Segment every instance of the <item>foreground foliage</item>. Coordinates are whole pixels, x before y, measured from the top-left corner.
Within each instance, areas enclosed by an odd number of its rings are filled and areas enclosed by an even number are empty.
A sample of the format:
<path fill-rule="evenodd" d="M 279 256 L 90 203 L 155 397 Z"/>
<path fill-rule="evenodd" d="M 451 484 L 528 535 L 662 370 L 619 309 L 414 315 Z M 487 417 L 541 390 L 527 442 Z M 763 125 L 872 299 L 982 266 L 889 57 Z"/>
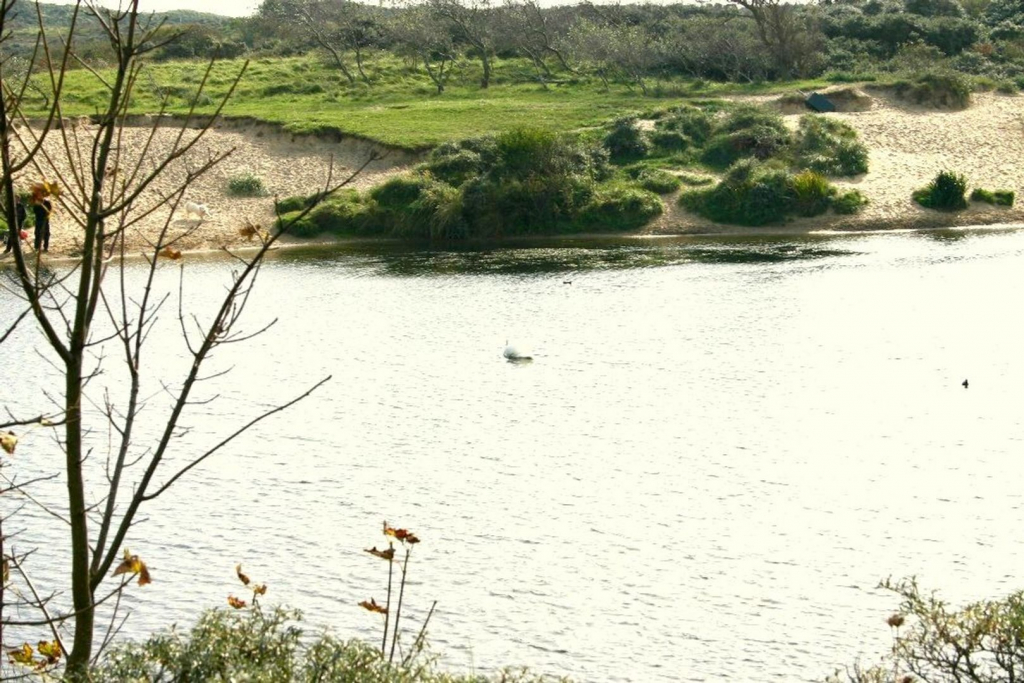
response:
<path fill-rule="evenodd" d="M 325 633 L 313 639 L 306 637 L 299 612 L 281 608 L 265 610 L 257 606 L 245 611 L 212 610 L 204 613 L 190 632 L 183 633 L 173 629 L 137 643 L 123 643 L 115 647 L 91 673 L 92 680 L 98 683 L 118 683 L 122 681 L 248 681 L 254 683 L 282 683 L 292 681 L 325 681 L 363 683 L 481 683 L 488 681 L 538 683 L 557 679 L 509 670 L 493 676 L 448 674 L 437 670 L 432 659 L 389 664 L 378 648 L 357 640 L 344 641 Z"/>
<path fill-rule="evenodd" d="M 933 209 L 948 211 L 961 210 L 967 208 L 966 192 L 968 184 L 965 176 L 949 170 L 942 170 L 926 187 L 913 191 L 913 199 L 922 206 Z"/>
<path fill-rule="evenodd" d="M 1024 680 L 1024 592 L 1018 591 L 1001 600 L 983 600 L 955 609 L 933 594 L 923 594 L 914 578 L 895 582 L 886 580 L 881 586 L 896 593 L 901 599 L 898 613 L 890 617 L 887 622 L 893 634 L 893 648 L 877 664 L 866 666 L 857 664 L 838 671 L 827 679 L 827 683 L 888 683 L 892 681 L 925 682 L 991 683 Z"/>

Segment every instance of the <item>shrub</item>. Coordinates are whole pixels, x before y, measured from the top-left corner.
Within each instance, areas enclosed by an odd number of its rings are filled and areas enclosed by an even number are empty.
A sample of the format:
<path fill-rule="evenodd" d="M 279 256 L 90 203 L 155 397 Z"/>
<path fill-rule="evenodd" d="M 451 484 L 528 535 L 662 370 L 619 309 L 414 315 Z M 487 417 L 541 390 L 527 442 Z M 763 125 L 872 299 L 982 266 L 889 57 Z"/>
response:
<path fill-rule="evenodd" d="M 421 193 L 428 183 L 427 178 L 423 175 L 407 174 L 391 178 L 370 190 L 369 195 L 384 209 L 404 209 L 408 207 L 419 198 Z"/>
<path fill-rule="evenodd" d="M 846 192 L 840 193 L 833 198 L 831 203 L 833 211 L 838 214 L 847 215 L 858 213 L 869 201 L 858 190 L 850 190 Z"/>
<path fill-rule="evenodd" d="M 798 165 L 828 176 L 850 176 L 866 173 L 868 169 L 868 152 L 866 147 L 856 139 L 856 133 L 854 129 L 841 121 L 821 115 L 809 114 L 801 117 L 795 141 Z"/>
<path fill-rule="evenodd" d="M 239 175 L 231 177 L 228 181 L 228 193 L 233 196 L 246 197 L 261 197 L 267 195 L 267 191 L 261 178 L 251 173 Z"/>
<path fill-rule="evenodd" d="M 657 195 L 644 189 L 618 184 L 610 184 L 599 187 L 592 199 L 583 209 L 573 223 L 578 229 L 589 230 L 628 230 L 640 227 L 652 218 L 661 214 L 663 210 L 663 205 Z"/>
<path fill-rule="evenodd" d="M 967 180 L 963 175 L 944 170 L 939 173 L 926 187 L 914 191 L 913 198 L 919 204 L 927 208 L 942 210 L 959 210 L 967 207 L 967 202 L 965 197 L 967 185 Z"/>
<path fill-rule="evenodd" d="M 813 216 L 823 214 L 829 207 L 832 197 L 836 192 L 835 188 L 830 185 L 825 177 L 812 171 L 804 171 L 793 176 L 789 180 L 793 199 L 793 211 L 802 216 Z"/>
<path fill-rule="evenodd" d="M 991 191 L 980 188 L 975 188 L 970 195 L 970 201 L 981 202 L 1003 206 L 1013 206 L 1016 194 L 1012 191 L 1002 190 Z"/>
<path fill-rule="evenodd" d="M 923 594 L 914 579 L 905 579 L 899 582 L 885 581 L 880 586 L 895 593 L 900 599 L 898 610 L 885 620 L 892 637 L 892 645 L 883 655 L 880 663 L 870 667 L 853 666 L 826 679 L 826 683 L 861 683 L 891 681 L 942 681 L 987 682 L 1018 680 L 1024 660 L 1024 592 L 1017 591 L 1002 599 L 977 601 L 960 608 L 953 608 L 933 593 Z"/>
<path fill-rule="evenodd" d="M 686 136 L 677 131 L 655 130 L 648 136 L 651 143 L 654 147 L 661 151 L 674 152 L 683 151 L 688 148 L 690 141 Z"/>
<path fill-rule="evenodd" d="M 656 130 L 664 132 L 677 132 L 698 146 L 703 145 L 711 135 L 714 122 L 712 116 L 702 109 L 694 107 L 685 107 L 669 111 L 667 116 L 656 122 Z"/>
<path fill-rule="evenodd" d="M 604 145 L 613 160 L 637 158 L 645 156 L 649 150 L 649 144 L 643 131 L 638 128 L 636 117 L 624 117 L 615 121 L 611 130 L 604 139 Z"/>
<path fill-rule="evenodd" d="M 693 187 L 705 186 L 715 182 L 714 178 L 707 176 L 702 176 L 683 172 L 685 173 L 680 173 L 676 176 L 682 184 Z"/>
<path fill-rule="evenodd" d="M 794 175 L 781 168 L 748 161 L 737 162 L 722 181 L 712 188 L 687 192 L 680 196 L 680 203 L 687 208 L 714 221 L 739 225 L 758 226 L 781 222 L 790 216 L 817 216 L 828 210 L 836 191 L 820 174 L 808 171 Z"/>
<path fill-rule="evenodd" d="M 275 208 L 277 213 L 281 214 L 299 211 L 309 206 L 314 203 L 316 199 L 316 195 L 304 196 L 299 195 L 286 198 L 279 200 L 275 203 Z"/>
<path fill-rule="evenodd" d="M 432 657 L 413 651 L 403 659 L 390 663 L 381 654 L 379 648 L 357 640 L 343 641 L 326 634 L 315 638 L 304 635 L 300 612 L 277 608 L 271 611 L 252 609 L 228 612 L 216 610 L 204 613 L 190 632 L 180 633 L 174 630 L 155 635 L 142 642 L 127 642 L 115 646 L 90 673 L 90 680 L 99 683 L 119 683 L 123 681 L 150 681 L 156 683 L 176 681 L 248 681 L 252 683 L 299 681 L 333 681 L 341 683 L 368 681 L 379 683 L 477 683 L 483 679 L 478 674 L 460 675 L 437 671 Z M 495 679 L 512 683 L 537 683 L 556 680 L 518 670 L 502 670 Z"/>
<path fill-rule="evenodd" d="M 791 143 L 791 135 L 779 114 L 762 107 L 742 106 L 729 112 L 716 127 L 700 158 L 705 164 L 717 168 L 727 168 L 742 158 L 768 159 L 777 155 Z"/>
<path fill-rule="evenodd" d="M 902 81 L 895 84 L 896 92 L 898 96 L 916 104 L 945 107 L 960 109 L 965 108 L 970 104 L 972 85 L 967 76 L 951 71 L 925 73 L 910 81 Z"/>
<path fill-rule="evenodd" d="M 678 177 L 666 171 L 658 169 L 643 169 L 636 175 L 636 179 L 642 188 L 658 194 L 667 194 L 675 191 L 679 189 L 681 183 Z"/>
<path fill-rule="evenodd" d="M 454 186 L 459 186 L 469 179 L 483 172 L 484 168 L 484 161 L 480 153 L 469 149 L 456 148 L 452 150 L 442 147 L 432 152 L 427 162 L 422 166 L 423 170 L 429 171 L 435 177 Z"/>

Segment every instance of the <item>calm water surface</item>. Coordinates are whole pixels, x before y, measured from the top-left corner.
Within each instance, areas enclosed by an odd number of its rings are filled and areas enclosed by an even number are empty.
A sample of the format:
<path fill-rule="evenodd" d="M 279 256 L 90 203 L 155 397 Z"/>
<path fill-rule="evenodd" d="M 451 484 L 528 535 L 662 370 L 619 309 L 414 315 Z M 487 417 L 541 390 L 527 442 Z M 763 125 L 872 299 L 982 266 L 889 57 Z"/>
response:
<path fill-rule="evenodd" d="M 1022 587 L 1024 500 L 1024 370 L 1019 297 L 1024 290 L 1024 231 L 988 230 L 751 240 L 711 239 L 545 243 L 511 248 L 423 251 L 379 247 L 280 252 L 264 272 L 245 320 L 250 331 L 278 317 L 270 332 L 248 345 L 224 348 L 210 370 L 234 369 L 228 380 L 212 380 L 202 395 L 223 397 L 190 413 L 177 455 L 181 459 L 219 438 L 267 404 L 292 397 L 328 374 L 334 379 L 298 407 L 270 420 L 157 500 L 128 543 L 153 569 L 154 584 L 130 590 L 132 636 L 192 620 L 201 608 L 224 605 L 227 593 L 239 594 L 234 564 L 271 588 L 266 600 L 303 608 L 309 623 L 349 637 L 377 640 L 380 623 L 355 603 L 385 596 L 386 572 L 363 548 L 381 544 L 382 520 L 414 530 L 422 540 L 412 557 L 406 607 L 412 629 L 437 599 L 430 640 L 449 669 L 487 672 L 510 663 L 590 681 L 816 680 L 859 655 L 872 661 L 890 642 L 885 620 L 897 601 L 876 587 L 881 578 L 915 575 L 953 601 L 997 596 Z M 36 383 L 52 374 L 28 329 L 3 347 L 4 402 L 44 405 Z M 28 507 L 21 512 L 22 545 L 46 541 L 32 562 L 41 585 L 64 568 L 60 524 Z M 57 470 L 61 455 L 45 430 L 26 434 L 15 462 L 19 477 Z M 168 379 L 185 366 L 172 305 L 155 335 L 149 361 Z M 229 263 L 194 259 L 186 265 L 188 296 L 208 299 L 222 291 Z M 501 357 L 506 340 L 533 348 L 535 362 L 511 365 Z M 43 484 L 41 499 L 59 501 L 63 483 Z M 107 435 L 96 433 L 94 461 L 101 464 Z M 4 291 L 0 323 L 10 319 L 15 305 Z M 176 288 L 176 267 L 167 266 L 161 285 Z M 160 417 L 159 383 L 152 382 L 153 418 Z M 97 382 L 117 385 L 114 371 Z"/>

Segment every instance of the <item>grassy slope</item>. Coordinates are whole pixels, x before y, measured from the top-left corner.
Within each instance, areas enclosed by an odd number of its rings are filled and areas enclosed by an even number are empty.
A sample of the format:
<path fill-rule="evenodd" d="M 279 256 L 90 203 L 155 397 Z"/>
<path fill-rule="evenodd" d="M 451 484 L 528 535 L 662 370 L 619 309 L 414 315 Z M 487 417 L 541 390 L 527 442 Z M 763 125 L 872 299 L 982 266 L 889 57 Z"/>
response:
<path fill-rule="evenodd" d="M 581 80 L 542 89 L 525 62 L 514 59 L 499 62 L 492 88 L 480 90 L 478 64 L 465 61 L 442 95 L 437 95 L 433 85 L 419 69 L 390 56 L 377 59 L 369 70 L 374 84 L 350 86 L 334 71 L 312 57 L 253 60 L 224 114 L 230 117 L 247 117 L 279 124 L 294 132 L 338 131 L 403 148 L 423 149 L 451 139 L 460 139 L 525 125 L 557 131 L 573 130 L 599 125 L 625 113 L 649 111 L 672 106 L 686 97 L 705 97 L 729 93 L 752 93 L 817 85 L 805 82 L 770 86 L 747 86 L 695 83 L 679 79 L 657 84 L 666 95 L 661 97 L 645 97 L 618 84 L 605 90 L 600 83 Z M 179 62 L 149 65 L 139 82 L 132 110 L 137 113 L 152 113 L 160 109 L 160 93 L 168 95 L 168 112 L 184 113 L 201 80 L 204 64 Z M 63 102 L 66 116 L 93 114 L 103 98 L 100 82 L 88 72 L 79 70 L 70 74 Z M 241 60 L 218 62 L 211 76 L 200 113 L 212 113 L 214 101 L 225 93 L 233 77 L 242 67 Z"/>

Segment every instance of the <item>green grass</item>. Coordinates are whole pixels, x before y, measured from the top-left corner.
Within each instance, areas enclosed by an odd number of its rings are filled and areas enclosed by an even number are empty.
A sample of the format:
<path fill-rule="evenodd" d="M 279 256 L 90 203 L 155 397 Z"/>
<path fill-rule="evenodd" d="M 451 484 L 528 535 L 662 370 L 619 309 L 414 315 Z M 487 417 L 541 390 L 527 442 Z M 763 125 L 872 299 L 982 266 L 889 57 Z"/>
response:
<path fill-rule="evenodd" d="M 250 118 L 282 125 L 286 130 L 297 133 L 337 132 L 407 149 L 422 150 L 448 140 L 470 138 L 526 126 L 559 132 L 600 126 L 629 112 L 657 113 L 690 99 L 730 94 L 752 94 L 821 86 L 819 81 L 743 85 L 700 82 L 697 88 L 690 87 L 693 81 L 677 78 L 659 82 L 666 97 L 644 97 L 620 84 L 605 90 L 599 82 L 566 78 L 564 84 L 541 87 L 524 59 L 497 60 L 493 86 L 486 90 L 480 89 L 476 62 L 464 61 L 445 93 L 439 96 L 420 67 L 410 67 L 396 57 L 378 55 L 367 68 L 373 84 L 349 85 L 342 76 L 312 56 L 253 60 L 223 114 L 230 118 Z M 138 84 L 132 104 L 133 114 L 157 112 L 165 95 L 168 113 L 183 114 L 198 90 L 205 64 L 197 62 L 150 63 Z M 63 102 L 65 116 L 94 115 L 103 103 L 104 92 L 98 80 L 84 69 L 69 72 Z M 216 64 L 197 112 L 210 115 L 244 62 L 240 60 L 226 60 Z"/>

